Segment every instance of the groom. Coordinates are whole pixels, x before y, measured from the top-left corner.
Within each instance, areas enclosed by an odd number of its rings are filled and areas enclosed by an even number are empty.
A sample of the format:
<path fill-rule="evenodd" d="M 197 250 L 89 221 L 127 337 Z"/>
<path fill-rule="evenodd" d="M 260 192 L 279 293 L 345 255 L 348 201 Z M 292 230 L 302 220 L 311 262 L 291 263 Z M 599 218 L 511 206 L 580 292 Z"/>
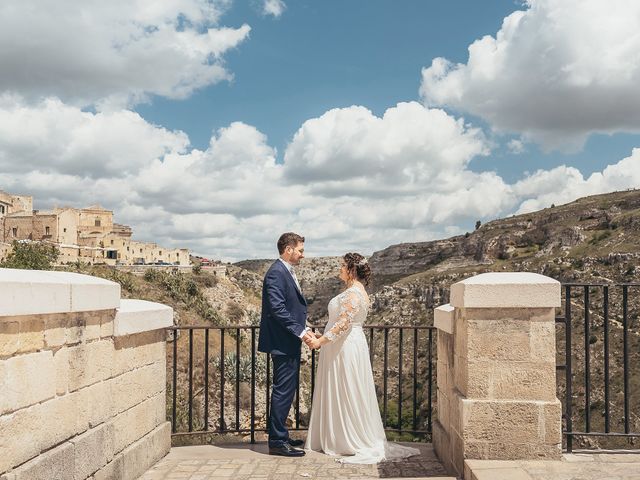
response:
<path fill-rule="evenodd" d="M 277 243 L 280 258 L 274 262 L 265 275 L 263 283 L 262 300 L 262 308 L 258 348 L 260 352 L 270 353 L 273 364 L 273 374 L 269 434 L 269 454 L 296 457 L 306 455 L 303 449 L 294 448 L 302 445 L 304 441 L 291 439 L 285 424 L 299 380 L 301 341 L 309 342 L 313 337 L 306 325 L 307 311 L 307 304 L 302 294 L 294 269 L 304 257 L 304 238 L 294 233 L 283 233 Z"/>

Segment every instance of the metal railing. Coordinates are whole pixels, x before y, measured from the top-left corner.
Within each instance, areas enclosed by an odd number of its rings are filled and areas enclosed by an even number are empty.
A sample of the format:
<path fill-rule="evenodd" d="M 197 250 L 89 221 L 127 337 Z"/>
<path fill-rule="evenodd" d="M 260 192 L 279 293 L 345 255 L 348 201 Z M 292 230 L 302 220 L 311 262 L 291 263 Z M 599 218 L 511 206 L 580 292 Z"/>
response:
<path fill-rule="evenodd" d="M 638 336 L 638 311 L 629 307 L 630 291 L 637 294 L 640 284 L 594 284 L 568 283 L 563 285 L 563 315 L 556 318 L 557 325 L 564 326 L 564 341 L 559 342 L 559 361 L 556 370 L 564 372 L 564 393 L 562 389 L 562 376 L 558 374 L 559 394 L 563 404 L 563 431 L 566 452 L 573 452 L 575 439 L 583 440 L 581 447 L 590 447 L 583 439 L 591 437 L 604 437 L 608 448 L 622 448 L 622 441 L 640 437 L 640 411 L 632 411 L 630 403 L 632 397 L 631 380 L 636 385 L 640 384 L 640 373 L 636 370 L 633 379 L 630 367 L 631 354 L 630 341 L 633 320 L 636 328 L 634 335 Z M 637 363 L 639 352 L 635 350 L 634 355 Z M 630 422 L 635 415 L 635 428 Z M 613 371 L 619 372 L 622 376 L 612 375 Z M 594 377 L 600 381 L 594 384 Z M 634 393 L 640 396 L 640 389 Z M 636 349 L 639 344 L 636 339 Z"/>
<path fill-rule="evenodd" d="M 238 325 L 234 326 L 179 326 L 167 328 L 174 336 L 167 354 L 171 374 L 168 389 L 172 434 L 176 436 L 209 433 L 216 434 L 237 433 L 250 435 L 251 442 L 255 443 L 255 432 L 268 432 L 271 380 L 271 363 L 269 355 L 255 351 L 259 326 Z M 370 356 L 385 431 L 431 438 L 434 389 L 435 341 L 434 327 L 423 326 L 364 325 L 363 328 L 369 344 Z M 301 366 L 301 377 L 294 400 L 294 420 L 291 430 L 306 430 L 307 419 L 316 382 L 317 351 L 311 351 L 309 360 Z M 313 326 L 313 332 L 323 327 Z"/>

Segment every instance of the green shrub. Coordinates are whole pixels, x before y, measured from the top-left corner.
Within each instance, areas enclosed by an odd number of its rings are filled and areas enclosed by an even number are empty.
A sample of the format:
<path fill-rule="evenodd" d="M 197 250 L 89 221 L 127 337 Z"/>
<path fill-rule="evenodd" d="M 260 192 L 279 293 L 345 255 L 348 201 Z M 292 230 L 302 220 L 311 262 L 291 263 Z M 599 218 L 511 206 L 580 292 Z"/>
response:
<path fill-rule="evenodd" d="M 13 250 L 9 254 L 6 260 L 0 263 L 0 267 L 17 269 L 40 270 L 51 270 L 59 256 L 59 250 L 54 246 L 36 242 L 23 242 L 13 241 L 12 246 Z"/>

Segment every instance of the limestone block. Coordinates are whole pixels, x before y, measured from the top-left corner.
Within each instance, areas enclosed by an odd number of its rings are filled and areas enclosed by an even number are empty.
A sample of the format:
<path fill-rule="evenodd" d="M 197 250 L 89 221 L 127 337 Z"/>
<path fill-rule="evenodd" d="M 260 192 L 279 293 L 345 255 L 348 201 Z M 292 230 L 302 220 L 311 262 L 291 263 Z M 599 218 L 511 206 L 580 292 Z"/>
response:
<path fill-rule="evenodd" d="M 122 480 L 133 480 L 137 478 L 169 452 L 171 445 L 171 428 L 169 422 L 165 422 L 126 449 L 122 453 L 124 463 Z"/>
<path fill-rule="evenodd" d="M 471 459 L 517 460 L 559 460 L 561 457 L 561 444 L 553 445 L 534 443 L 502 442 L 480 442 L 470 441 L 465 443 L 465 457 Z"/>
<path fill-rule="evenodd" d="M 14 471 L 12 480 L 71 480 L 70 472 L 74 472 L 74 448 L 73 444 L 67 442 L 36 457 L 32 460 L 21 466 Z"/>
<path fill-rule="evenodd" d="M 552 445 L 559 445 L 561 448 L 562 436 L 562 404 L 557 398 L 555 401 L 542 404 L 542 410 L 543 408 L 541 426 L 544 430 L 543 436 L 545 444 Z"/>
<path fill-rule="evenodd" d="M 89 341 L 101 338 L 101 332 L 102 312 L 83 312 L 85 326 L 84 339 L 85 341 Z"/>
<path fill-rule="evenodd" d="M 476 308 L 487 308 L 500 307 L 504 308 L 560 307 L 561 295 L 559 282 L 543 275 L 525 272 L 493 272 L 477 275 L 452 285 L 450 295 L 450 304 L 455 307 Z"/>
<path fill-rule="evenodd" d="M 120 336 L 127 335 L 165 328 L 173 325 L 173 310 L 171 307 L 158 303 L 141 300 L 127 299 L 123 299 L 116 315 L 114 323 L 114 336 Z"/>
<path fill-rule="evenodd" d="M 78 392 L 81 394 L 83 403 L 87 408 L 87 416 L 89 427 L 92 428 L 110 419 L 113 415 L 114 408 L 113 401 L 113 390 L 114 380 L 106 380 L 82 389 Z"/>
<path fill-rule="evenodd" d="M 78 311 L 100 310 L 117 308 L 120 303 L 120 284 L 103 279 L 75 273 L 65 272 L 7 269 L 1 268 L 0 273 L 0 316 L 44 314 Z M 35 297 L 38 301 L 34 302 Z"/>
<path fill-rule="evenodd" d="M 462 399 L 462 434 L 465 441 L 520 443 L 538 444 L 543 441 L 539 426 L 541 420 L 542 406 L 545 402 L 536 402 L 493 400 L 480 400 Z"/>
<path fill-rule="evenodd" d="M 530 340 L 530 344 L 531 360 L 535 362 L 537 361 L 544 362 L 555 362 L 556 354 L 556 331 L 555 318 L 548 322 L 539 322 L 531 323 Z"/>
<path fill-rule="evenodd" d="M 44 401 L 56 395 L 56 379 L 52 352 L 48 351 L 32 353 L 10 358 L 6 360 L 0 360 L 0 384 L 3 390 L 0 396 L 0 414 L 8 413 Z"/>
<path fill-rule="evenodd" d="M 112 322 L 115 315 L 115 309 L 107 310 L 81 312 L 75 312 L 69 316 L 70 319 L 66 333 L 67 333 L 66 343 L 70 345 L 97 339 L 101 337 L 102 323 Z"/>
<path fill-rule="evenodd" d="M 37 405 L 6 415 L 0 416 L 0 472 L 4 472 L 14 467 L 23 463 L 39 454 L 40 450 L 39 442 L 34 441 L 34 437 L 33 432 L 37 432 L 41 425 L 43 420 L 40 416 L 40 411 Z"/>
<path fill-rule="evenodd" d="M 437 334 L 437 353 L 438 363 L 448 364 L 452 363 L 453 355 L 453 342 L 454 336 L 443 331 L 439 330 Z"/>
<path fill-rule="evenodd" d="M 489 399 L 554 401 L 556 397 L 556 363 L 510 362 L 477 362 L 469 363 L 469 379 L 480 379 L 487 383 L 487 390 L 483 391 L 470 389 L 467 394 L 468 397 Z"/>
<path fill-rule="evenodd" d="M 478 364 L 468 362 L 466 358 L 456 357 L 456 361 L 454 374 L 455 384 L 456 388 L 465 396 L 469 398 L 491 398 L 491 367 L 495 364 L 489 362 L 485 363 L 489 368 L 487 371 L 477 367 Z"/>
<path fill-rule="evenodd" d="M 44 315 L 44 336 L 45 344 L 48 349 L 58 348 L 62 346 L 66 343 L 66 332 L 71 316 L 70 314 L 51 314 L 49 315 Z"/>
<path fill-rule="evenodd" d="M 113 332 L 114 320 L 112 319 L 104 319 L 101 321 L 100 328 L 100 337 L 103 338 L 111 337 L 113 336 Z"/>
<path fill-rule="evenodd" d="M 110 424 L 103 424 L 86 432 L 70 441 L 75 447 L 74 464 L 72 472 L 74 480 L 85 480 L 95 472 L 106 465 L 113 457 L 113 426 Z"/>
<path fill-rule="evenodd" d="M 432 427 L 432 434 L 434 450 L 438 458 L 442 463 L 445 468 L 449 471 L 453 471 L 454 470 L 452 454 L 449 435 L 438 420 L 434 420 Z"/>
<path fill-rule="evenodd" d="M 115 409 L 114 414 L 120 413 L 140 403 L 149 397 L 165 391 L 166 371 L 166 364 L 163 362 L 153 364 L 136 369 L 121 375 L 113 380 L 113 402 Z"/>
<path fill-rule="evenodd" d="M 450 427 L 450 414 L 449 397 L 444 393 L 438 389 L 436 395 L 437 403 L 436 401 L 437 411 L 437 418 L 441 425 L 448 431 Z"/>
<path fill-rule="evenodd" d="M 111 377 L 114 351 L 112 340 L 107 339 L 85 344 L 83 343 L 68 349 L 69 363 L 69 391 L 74 391 L 78 389 L 98 382 Z"/>
<path fill-rule="evenodd" d="M 148 332 L 120 337 L 116 337 L 114 340 L 115 351 L 114 356 L 114 365 L 113 374 L 118 375 L 136 368 L 158 362 L 162 362 L 166 361 L 166 332 L 163 330 L 154 330 Z"/>
<path fill-rule="evenodd" d="M 453 334 L 454 318 L 454 308 L 449 304 L 445 304 L 434 309 L 434 325 L 437 329 L 449 334 Z"/>
<path fill-rule="evenodd" d="M 548 322 L 555 323 L 555 308 L 549 307 L 545 307 L 537 308 L 533 307 L 527 308 L 513 308 L 490 307 L 486 308 L 460 308 L 461 314 L 464 318 L 480 321 L 500 320 L 514 323 L 527 322 Z"/>
<path fill-rule="evenodd" d="M 37 429 L 30 432 L 33 441 L 38 444 L 41 450 L 46 450 L 87 430 L 88 426 L 88 406 L 83 401 L 83 396 L 77 392 L 52 399 L 37 406 L 38 416 L 41 420 L 41 422 Z"/>
<path fill-rule="evenodd" d="M 19 334 L 20 326 L 17 319 L 3 318 L 0 321 L 0 358 L 12 356 L 19 350 Z"/>
<path fill-rule="evenodd" d="M 93 476 L 93 480 L 120 480 L 124 478 L 124 459 L 122 455 L 114 457 L 114 459 L 102 468 L 96 472 Z"/>
<path fill-rule="evenodd" d="M 5 317 L 0 319 L 0 357 L 6 357 L 23 353 L 28 353 L 40 350 L 44 347 L 44 324 L 41 316 L 26 315 L 28 316 L 19 316 Z"/>
<path fill-rule="evenodd" d="M 518 322 L 503 320 L 476 320 L 468 319 L 467 340 L 467 355 L 470 360 L 477 361 L 485 360 L 514 361 L 529 361 L 531 357 L 530 344 L 531 344 L 529 322 Z"/>
<path fill-rule="evenodd" d="M 68 389 L 69 379 L 69 350 L 66 346 L 56 351 L 53 355 L 56 383 L 56 395 L 62 395 L 66 393 Z"/>
<path fill-rule="evenodd" d="M 455 334 L 453 337 L 453 354 L 457 356 L 463 357 L 467 357 L 468 347 L 468 333 L 469 325 L 467 320 L 462 311 L 461 314 L 457 317 L 456 321 L 455 330 Z"/>
<path fill-rule="evenodd" d="M 112 421 L 114 429 L 114 452 L 120 452 L 133 443 L 144 436 L 165 421 L 166 411 L 166 402 L 164 394 L 157 394 L 115 417 Z"/>

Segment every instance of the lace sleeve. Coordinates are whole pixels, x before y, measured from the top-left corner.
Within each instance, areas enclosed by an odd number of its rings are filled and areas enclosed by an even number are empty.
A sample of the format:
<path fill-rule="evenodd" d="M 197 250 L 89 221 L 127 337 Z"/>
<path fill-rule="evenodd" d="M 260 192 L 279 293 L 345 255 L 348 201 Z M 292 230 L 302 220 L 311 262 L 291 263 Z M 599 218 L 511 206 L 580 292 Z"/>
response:
<path fill-rule="evenodd" d="M 334 341 L 348 331 L 359 308 L 358 296 L 352 291 L 345 294 L 340 300 L 339 314 L 338 319 L 330 330 L 323 335 L 330 341 Z"/>

